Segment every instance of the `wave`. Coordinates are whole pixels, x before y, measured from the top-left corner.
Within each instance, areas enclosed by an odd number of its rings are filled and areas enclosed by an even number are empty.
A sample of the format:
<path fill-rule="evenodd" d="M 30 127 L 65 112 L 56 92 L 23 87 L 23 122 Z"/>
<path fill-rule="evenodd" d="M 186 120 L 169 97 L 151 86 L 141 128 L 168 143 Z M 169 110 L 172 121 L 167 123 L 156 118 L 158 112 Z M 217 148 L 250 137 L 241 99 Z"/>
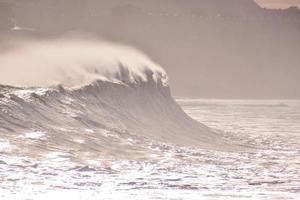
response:
<path fill-rule="evenodd" d="M 132 83 L 147 82 L 150 73 L 154 81 L 162 81 L 166 86 L 168 83 L 166 72 L 144 54 L 138 50 L 127 46 L 116 44 L 94 39 L 81 39 L 69 37 L 67 38 L 60 38 L 49 40 L 17 40 L 1 46 L 7 46 L 0 55 L 0 84 L 30 87 L 47 87 L 60 84 L 69 88 L 80 87 L 88 84 L 96 80 L 100 80 L 119 83 Z"/>
<path fill-rule="evenodd" d="M 183 146 L 207 148 L 218 148 L 221 143 L 219 136 L 204 125 L 190 118 L 172 98 L 169 86 L 166 82 L 167 77 L 163 69 L 149 65 L 137 69 L 135 65 L 124 63 L 119 59 L 118 67 L 108 76 L 103 76 L 105 72 L 100 75 L 105 78 L 93 79 L 90 83 L 74 87 L 67 87 L 62 84 L 56 86 L 42 87 L 14 86 L 0 85 L 0 130 L 2 134 L 2 139 L 10 141 L 11 145 L 16 147 L 15 151 L 21 151 L 27 154 L 39 155 L 56 150 L 71 153 L 77 159 L 102 155 L 107 156 L 144 156 L 145 152 L 155 148 L 155 144 L 161 144 L 170 143 Z"/>

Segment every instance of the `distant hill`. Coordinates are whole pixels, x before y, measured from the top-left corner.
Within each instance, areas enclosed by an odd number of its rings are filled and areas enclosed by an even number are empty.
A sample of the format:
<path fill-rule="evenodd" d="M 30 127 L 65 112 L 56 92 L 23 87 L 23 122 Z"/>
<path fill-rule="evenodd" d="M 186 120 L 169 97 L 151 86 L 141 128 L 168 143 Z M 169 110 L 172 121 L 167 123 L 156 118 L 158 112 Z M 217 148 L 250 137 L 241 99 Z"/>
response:
<path fill-rule="evenodd" d="M 12 18 L 18 27 L 26 27 L 36 31 L 29 33 L 41 36 L 58 35 L 72 31 L 79 31 L 98 34 L 109 39 L 133 45 L 145 51 L 168 71 L 174 94 L 178 96 L 240 98 L 300 98 L 300 10 L 295 7 L 284 10 L 269 10 L 261 8 L 253 0 L 113 0 L 25 0 L 10 0 L 12 11 L 7 12 L 6 8 L 0 2 L 0 11 L 6 10 L 1 14 L 0 27 L 11 34 L 21 35 L 15 31 L 10 31 Z"/>

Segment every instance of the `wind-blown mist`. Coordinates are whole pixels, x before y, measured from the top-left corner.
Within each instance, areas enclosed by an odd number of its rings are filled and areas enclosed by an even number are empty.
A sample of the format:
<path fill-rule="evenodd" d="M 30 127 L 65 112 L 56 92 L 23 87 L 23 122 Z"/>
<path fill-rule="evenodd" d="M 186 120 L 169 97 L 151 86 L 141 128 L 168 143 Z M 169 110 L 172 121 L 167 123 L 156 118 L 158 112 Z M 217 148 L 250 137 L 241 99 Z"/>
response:
<path fill-rule="evenodd" d="M 72 39 L 59 38 L 61 39 L 43 40 L 24 40 L 13 43 L 11 48 L 0 55 L 0 84 L 19 86 L 49 86 L 61 84 L 62 86 L 72 87 L 84 85 L 90 83 L 95 80 L 99 80 L 117 82 L 146 82 L 149 75 L 156 81 L 160 79 L 167 85 L 167 77 L 165 71 L 159 66 L 153 62 L 145 55 L 141 52 L 131 47 L 120 45 L 98 40 L 88 39 Z"/>
<path fill-rule="evenodd" d="M 299 173 L 300 169 L 300 100 L 212 100 L 190 99 L 194 97 L 250 98 L 299 97 L 300 29 L 299 23 L 300 13 L 296 7 L 283 11 L 272 11 L 261 8 L 252 0 L 69 0 L 10 0 L 0 4 L 0 199 L 186 199 L 190 200 L 211 199 L 299 199 L 300 183 Z M 175 94 L 186 98 L 174 100 L 170 87 L 174 88 Z M 101 37 L 108 40 L 95 39 Z"/>
<path fill-rule="evenodd" d="M 75 127 L 79 130 L 87 127 L 100 132 L 104 130 L 112 130 L 119 133 L 129 133 L 139 137 L 147 137 L 161 141 L 192 145 L 217 147 L 214 142 L 205 144 L 208 140 L 214 141 L 215 135 L 210 129 L 188 117 L 176 103 L 170 93 L 167 76 L 164 70 L 135 48 L 89 39 L 67 39 L 61 38 L 41 41 L 36 40 L 20 41 L 11 45 L 0 57 L 0 96 L 11 112 L 8 116 L 5 110 L 0 115 L 1 130 L 18 133 L 37 130 L 51 134 L 62 134 L 60 130 L 54 131 L 60 123 L 64 130 L 70 126 Z M 59 145 L 50 139 L 48 141 L 63 149 L 66 141 L 71 139 L 68 133 L 65 137 L 58 141 Z M 15 108 L 14 100 L 19 105 Z M 137 153 L 132 153 L 127 156 L 132 156 Z M 126 147 L 122 151 L 127 152 Z M 32 147 L 28 147 L 30 152 Z M 110 147 L 115 145 L 111 143 Z M 40 114 L 32 114 L 36 112 Z"/>

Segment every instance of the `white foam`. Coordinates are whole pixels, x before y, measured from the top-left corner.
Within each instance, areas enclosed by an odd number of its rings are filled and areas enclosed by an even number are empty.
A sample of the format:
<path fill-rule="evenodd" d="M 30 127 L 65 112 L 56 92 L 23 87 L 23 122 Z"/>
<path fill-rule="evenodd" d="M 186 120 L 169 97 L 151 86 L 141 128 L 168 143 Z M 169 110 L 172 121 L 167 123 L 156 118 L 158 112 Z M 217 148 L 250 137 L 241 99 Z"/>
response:
<path fill-rule="evenodd" d="M 50 89 L 44 88 L 38 88 L 34 89 L 27 89 L 17 90 L 12 93 L 14 94 L 20 98 L 25 99 L 26 99 L 30 98 L 31 94 L 35 93 L 35 94 L 39 95 L 43 95 Z"/>
<path fill-rule="evenodd" d="M 85 131 L 85 132 L 90 133 L 94 133 L 95 131 L 91 129 L 86 128 Z"/>
<path fill-rule="evenodd" d="M 4 139 L 0 139 L 0 152 L 7 152 L 11 151 L 14 147 L 15 146 L 11 145 L 9 141 Z"/>
<path fill-rule="evenodd" d="M 30 139 L 35 140 L 42 139 L 45 135 L 45 133 L 40 131 L 35 131 L 37 132 L 33 132 L 25 133 L 24 137 Z"/>
<path fill-rule="evenodd" d="M 81 139 L 75 139 L 74 141 L 78 143 L 83 144 L 85 143 L 85 140 Z"/>

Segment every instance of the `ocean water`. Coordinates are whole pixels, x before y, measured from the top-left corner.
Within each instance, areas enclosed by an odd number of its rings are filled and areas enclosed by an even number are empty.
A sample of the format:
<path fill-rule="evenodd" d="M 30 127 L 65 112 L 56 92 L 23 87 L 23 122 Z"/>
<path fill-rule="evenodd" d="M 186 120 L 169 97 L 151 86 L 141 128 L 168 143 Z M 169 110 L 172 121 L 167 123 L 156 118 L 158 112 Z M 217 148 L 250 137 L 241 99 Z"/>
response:
<path fill-rule="evenodd" d="M 240 194 L 242 196 L 237 198 L 261 199 L 300 199 L 300 193 L 300 100 L 203 100 L 183 99 L 177 101 L 190 116 L 199 121 L 218 131 L 222 130 L 227 138 L 234 143 L 248 147 L 244 153 L 231 154 L 237 156 L 232 160 L 224 158 L 220 158 L 221 164 L 216 168 L 224 168 L 228 167 L 225 174 L 224 190 L 234 195 Z M 229 187 L 229 182 L 236 184 Z"/>
<path fill-rule="evenodd" d="M 77 131 L 88 136 L 83 139 L 76 135 L 75 140 L 79 150 L 75 152 L 69 147 L 64 149 L 56 146 L 47 151 L 42 151 L 43 156 L 28 156 L 28 154 L 22 154 L 22 143 L 34 146 L 36 151 L 49 143 L 50 137 L 45 131 L 37 130 L 13 137 L 6 135 L 0 138 L 0 199 L 164 199 L 176 200 L 181 199 L 276 199 L 300 199 L 300 101 L 286 100 L 274 100 L 270 101 L 254 100 L 208 100 L 180 99 L 176 101 L 188 115 L 213 129 L 221 135 L 222 139 L 233 145 L 239 146 L 241 150 L 211 150 L 204 148 L 193 148 L 187 145 L 180 146 L 165 142 L 159 142 L 148 137 L 135 137 L 127 133 L 122 135 L 113 131 L 101 130 L 107 141 L 123 142 L 125 147 L 130 146 L 138 146 L 138 151 L 148 152 L 140 158 L 118 158 L 101 153 L 103 146 L 98 146 L 92 142 L 88 144 L 97 147 L 102 156 L 94 157 L 89 153 L 94 151 L 86 151 L 83 144 L 89 139 L 96 140 L 100 138 L 91 136 L 100 130 L 93 127 Z M 84 163 L 74 159 L 76 152 L 86 159 Z M 65 134 L 68 127 L 60 131 Z M 132 154 L 136 149 L 130 148 Z"/>

